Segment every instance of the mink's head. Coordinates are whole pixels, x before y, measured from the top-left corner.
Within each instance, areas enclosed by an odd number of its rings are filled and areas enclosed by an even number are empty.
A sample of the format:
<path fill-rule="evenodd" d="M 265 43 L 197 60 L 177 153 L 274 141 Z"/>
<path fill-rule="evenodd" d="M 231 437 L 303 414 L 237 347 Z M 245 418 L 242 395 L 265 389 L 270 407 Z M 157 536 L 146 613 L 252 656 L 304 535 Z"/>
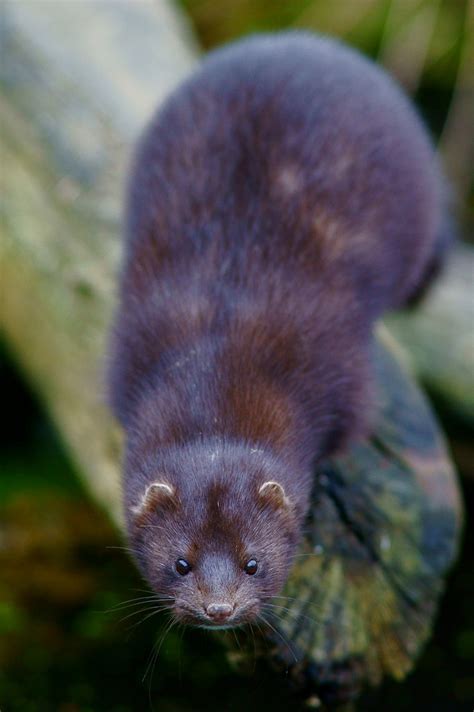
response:
<path fill-rule="evenodd" d="M 262 615 L 266 603 L 282 589 L 287 577 L 299 534 L 298 505 L 287 492 L 278 471 L 278 464 L 260 450 L 237 446 L 201 445 L 197 447 L 175 449 L 164 455 L 156 455 L 140 472 L 126 471 L 126 511 L 130 541 L 140 569 L 155 592 L 168 601 L 174 618 L 181 622 L 206 627 L 230 627 L 253 621 Z"/>

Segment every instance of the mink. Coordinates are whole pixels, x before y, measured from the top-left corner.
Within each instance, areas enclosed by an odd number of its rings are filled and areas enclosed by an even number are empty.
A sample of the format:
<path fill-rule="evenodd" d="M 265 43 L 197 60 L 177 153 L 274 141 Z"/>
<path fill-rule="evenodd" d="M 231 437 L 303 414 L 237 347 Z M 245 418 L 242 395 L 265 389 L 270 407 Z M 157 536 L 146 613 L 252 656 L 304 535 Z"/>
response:
<path fill-rule="evenodd" d="M 446 241 L 443 179 L 426 128 L 402 91 L 381 68 L 338 41 L 302 31 L 250 37 L 210 53 L 194 74 L 182 83 L 155 114 L 138 144 L 127 192 L 125 253 L 110 355 L 110 396 L 112 407 L 125 432 L 124 507 L 129 540 L 140 570 L 179 621 L 201 626 L 228 627 L 259 619 L 267 601 L 283 589 L 299 542 L 319 464 L 369 431 L 373 411 L 372 360 L 374 323 L 386 312 L 409 302 L 432 273 Z"/>

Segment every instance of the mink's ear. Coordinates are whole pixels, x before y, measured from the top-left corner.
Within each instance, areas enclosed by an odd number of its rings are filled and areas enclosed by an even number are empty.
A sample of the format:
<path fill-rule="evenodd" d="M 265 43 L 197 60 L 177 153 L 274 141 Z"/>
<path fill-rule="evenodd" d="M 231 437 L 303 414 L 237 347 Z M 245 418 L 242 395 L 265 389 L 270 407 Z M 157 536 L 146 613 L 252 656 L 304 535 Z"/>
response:
<path fill-rule="evenodd" d="M 261 485 L 258 491 L 259 497 L 262 503 L 272 505 L 275 509 L 286 508 L 291 506 L 290 500 L 288 498 L 282 485 L 275 481 L 267 481 Z"/>
<path fill-rule="evenodd" d="M 151 484 L 147 487 L 143 496 L 138 505 L 132 506 L 130 510 L 134 518 L 134 523 L 138 526 L 143 524 L 146 520 L 147 516 L 162 508 L 176 507 L 177 500 L 174 488 L 169 484 L 162 482 L 156 482 Z"/>

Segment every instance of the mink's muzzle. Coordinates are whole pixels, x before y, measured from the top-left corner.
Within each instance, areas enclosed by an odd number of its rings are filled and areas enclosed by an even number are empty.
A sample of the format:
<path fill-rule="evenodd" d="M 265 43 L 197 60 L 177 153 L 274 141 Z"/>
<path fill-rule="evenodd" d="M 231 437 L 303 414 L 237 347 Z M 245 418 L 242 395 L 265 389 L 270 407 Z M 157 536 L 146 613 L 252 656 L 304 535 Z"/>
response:
<path fill-rule="evenodd" d="M 217 601 L 205 606 L 200 606 L 196 601 L 196 606 L 186 601 L 178 599 L 175 604 L 172 610 L 174 616 L 177 621 L 190 625 L 210 629 L 226 629 L 250 623 L 257 619 L 260 613 L 261 606 L 259 600 L 255 598 L 242 603 L 237 603 L 230 598 L 224 601 Z"/>
<path fill-rule="evenodd" d="M 234 611 L 234 606 L 230 604 L 225 602 L 224 603 L 218 602 L 220 603 L 213 603 L 207 606 L 206 610 L 206 614 L 217 624 L 221 623 L 225 623 L 230 617 Z"/>

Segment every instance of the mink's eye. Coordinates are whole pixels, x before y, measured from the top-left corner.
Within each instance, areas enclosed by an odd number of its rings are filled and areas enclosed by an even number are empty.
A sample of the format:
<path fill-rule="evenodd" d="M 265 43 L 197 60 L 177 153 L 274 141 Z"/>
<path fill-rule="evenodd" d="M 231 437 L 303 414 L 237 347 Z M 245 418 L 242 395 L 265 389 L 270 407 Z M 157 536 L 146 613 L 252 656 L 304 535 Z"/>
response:
<path fill-rule="evenodd" d="M 188 574 L 191 570 L 191 566 L 186 560 L 182 559 L 178 559 L 176 562 L 175 566 L 176 570 L 180 575 L 184 576 Z"/>
<path fill-rule="evenodd" d="M 251 559 L 245 564 L 244 569 L 244 571 L 249 575 L 254 575 L 257 571 L 258 567 L 258 563 L 255 559 Z"/>

